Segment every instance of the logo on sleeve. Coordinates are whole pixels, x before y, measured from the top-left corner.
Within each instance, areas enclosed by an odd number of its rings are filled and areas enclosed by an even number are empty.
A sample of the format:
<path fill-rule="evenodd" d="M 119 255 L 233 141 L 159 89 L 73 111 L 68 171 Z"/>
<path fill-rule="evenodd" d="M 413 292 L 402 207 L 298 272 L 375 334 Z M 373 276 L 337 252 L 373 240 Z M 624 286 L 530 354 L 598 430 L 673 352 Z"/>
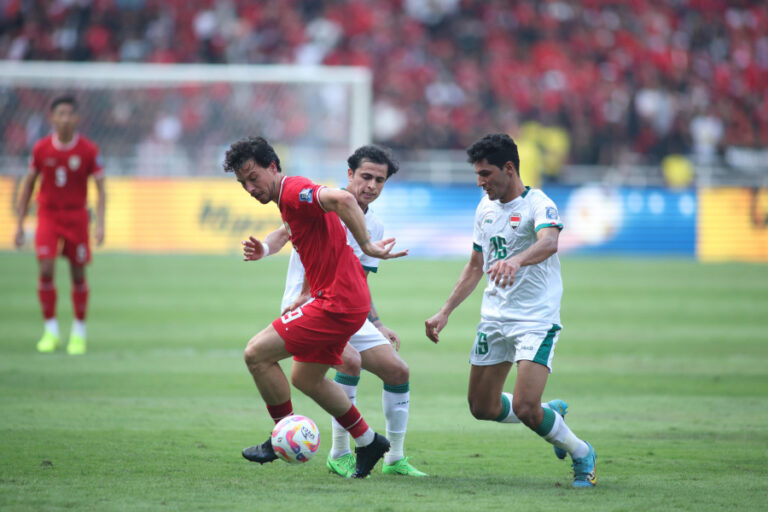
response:
<path fill-rule="evenodd" d="M 304 202 L 311 203 L 312 201 L 312 192 L 313 192 L 312 188 L 307 188 L 302 190 L 299 194 L 299 198 L 300 202 Z"/>
<path fill-rule="evenodd" d="M 557 220 L 559 217 L 557 209 L 553 207 L 547 207 L 546 210 L 546 218 L 552 220 Z"/>
<path fill-rule="evenodd" d="M 513 229 L 517 229 L 520 224 L 521 220 L 521 214 L 518 212 L 512 212 L 510 215 L 510 224 Z"/>

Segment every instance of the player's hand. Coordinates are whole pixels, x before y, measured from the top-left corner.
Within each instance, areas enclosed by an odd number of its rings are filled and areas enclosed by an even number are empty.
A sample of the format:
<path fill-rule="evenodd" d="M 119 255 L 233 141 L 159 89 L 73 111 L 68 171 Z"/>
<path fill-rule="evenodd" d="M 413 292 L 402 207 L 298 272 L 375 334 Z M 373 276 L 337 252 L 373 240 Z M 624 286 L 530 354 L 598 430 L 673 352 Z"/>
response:
<path fill-rule="evenodd" d="M 24 244 L 25 240 L 25 235 L 23 227 L 19 226 L 17 229 L 14 240 L 14 243 L 17 248 L 22 248 Z"/>
<path fill-rule="evenodd" d="M 392 259 L 402 257 L 408 255 L 408 250 L 406 250 L 394 253 L 391 252 L 395 243 L 395 238 L 389 238 L 374 242 L 369 242 L 363 246 L 361 248 L 365 254 L 381 259 Z"/>
<path fill-rule="evenodd" d="M 392 345 L 395 350 L 399 351 L 400 346 L 401 342 L 397 334 L 392 330 L 383 325 L 377 328 L 382 334 Z"/>
<path fill-rule="evenodd" d="M 243 249 L 244 261 L 256 261 L 260 259 L 264 256 L 264 249 L 261 242 L 250 235 L 248 240 L 242 240 Z"/>
<path fill-rule="evenodd" d="M 438 313 L 433 316 L 425 321 L 426 336 L 435 343 L 439 343 L 439 332 L 444 328 L 447 323 L 448 317 L 439 311 Z"/>
<path fill-rule="evenodd" d="M 507 260 L 502 260 L 497 262 L 491 266 L 488 272 L 489 277 L 497 286 L 504 287 L 512 286 L 516 275 L 520 268 L 520 264 L 516 261 L 512 259 Z"/>
<path fill-rule="evenodd" d="M 289 312 L 296 310 L 310 300 L 311 296 L 309 293 L 303 294 L 300 293 L 298 297 L 288 306 L 281 312 L 281 316 Z"/>
<path fill-rule="evenodd" d="M 100 246 L 104 243 L 105 233 L 104 225 L 99 223 L 97 223 L 94 232 L 94 237 L 96 242 L 98 246 Z"/>

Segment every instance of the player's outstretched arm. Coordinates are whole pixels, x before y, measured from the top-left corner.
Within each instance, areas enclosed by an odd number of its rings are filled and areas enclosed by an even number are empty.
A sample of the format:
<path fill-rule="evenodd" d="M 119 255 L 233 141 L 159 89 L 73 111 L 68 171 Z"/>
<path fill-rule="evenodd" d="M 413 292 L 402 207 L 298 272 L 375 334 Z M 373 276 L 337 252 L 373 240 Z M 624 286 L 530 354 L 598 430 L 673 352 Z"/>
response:
<path fill-rule="evenodd" d="M 285 227 L 281 227 L 273 231 L 266 236 L 263 242 L 251 236 L 246 240 L 242 240 L 244 261 L 255 261 L 265 257 L 270 254 L 273 254 L 281 250 L 290 238 Z"/>
<path fill-rule="evenodd" d="M 24 220 L 28 212 L 29 204 L 38 175 L 36 171 L 30 169 L 30 172 L 25 176 L 18 204 L 18 217 L 17 228 L 15 236 L 14 243 L 17 248 L 21 248 L 23 246 L 25 239 L 23 227 Z"/>
<path fill-rule="evenodd" d="M 466 299 L 476 287 L 483 275 L 483 253 L 473 250 L 472 254 L 468 263 L 464 267 L 454 288 L 445 303 L 437 313 L 425 321 L 426 336 L 435 343 L 439 343 L 439 333 L 445 326 L 452 311 Z"/>
<path fill-rule="evenodd" d="M 348 192 L 337 189 L 322 188 L 318 193 L 318 199 L 325 210 L 336 212 L 353 235 L 363 252 L 370 256 L 382 259 L 389 259 L 401 257 L 407 255 L 408 251 L 391 252 L 395 242 L 394 237 L 374 242 L 368 236 L 364 214 L 353 195 Z"/>

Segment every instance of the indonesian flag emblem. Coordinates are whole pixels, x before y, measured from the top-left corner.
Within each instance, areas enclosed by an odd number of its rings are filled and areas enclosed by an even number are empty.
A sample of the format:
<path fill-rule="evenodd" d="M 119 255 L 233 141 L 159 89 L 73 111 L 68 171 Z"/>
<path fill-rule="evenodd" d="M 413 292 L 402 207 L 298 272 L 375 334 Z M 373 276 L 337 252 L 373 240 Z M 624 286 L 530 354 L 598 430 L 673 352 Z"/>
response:
<path fill-rule="evenodd" d="M 510 224 L 513 229 L 517 229 L 517 228 L 520 224 L 521 218 L 521 214 L 516 212 L 512 212 L 510 216 Z"/>

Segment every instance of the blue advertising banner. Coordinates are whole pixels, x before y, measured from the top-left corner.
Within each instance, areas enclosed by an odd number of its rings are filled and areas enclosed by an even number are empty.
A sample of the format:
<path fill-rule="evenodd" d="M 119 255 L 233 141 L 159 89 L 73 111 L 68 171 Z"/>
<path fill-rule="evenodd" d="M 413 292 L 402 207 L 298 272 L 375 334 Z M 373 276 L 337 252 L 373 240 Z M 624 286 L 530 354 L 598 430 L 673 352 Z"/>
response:
<path fill-rule="evenodd" d="M 587 254 L 683 255 L 693 257 L 695 253 L 697 205 L 695 190 L 672 191 L 661 188 L 615 188 L 598 185 L 586 185 L 578 187 L 548 186 L 543 189 L 559 208 L 565 226 L 560 238 L 560 251 Z M 475 209 L 483 194 L 482 190 L 472 185 L 439 186 L 424 184 L 407 184 L 389 183 L 372 208 L 385 224 L 387 236 L 396 236 L 398 248 L 407 248 L 412 256 L 427 257 L 469 257 L 472 246 L 472 231 Z"/>

